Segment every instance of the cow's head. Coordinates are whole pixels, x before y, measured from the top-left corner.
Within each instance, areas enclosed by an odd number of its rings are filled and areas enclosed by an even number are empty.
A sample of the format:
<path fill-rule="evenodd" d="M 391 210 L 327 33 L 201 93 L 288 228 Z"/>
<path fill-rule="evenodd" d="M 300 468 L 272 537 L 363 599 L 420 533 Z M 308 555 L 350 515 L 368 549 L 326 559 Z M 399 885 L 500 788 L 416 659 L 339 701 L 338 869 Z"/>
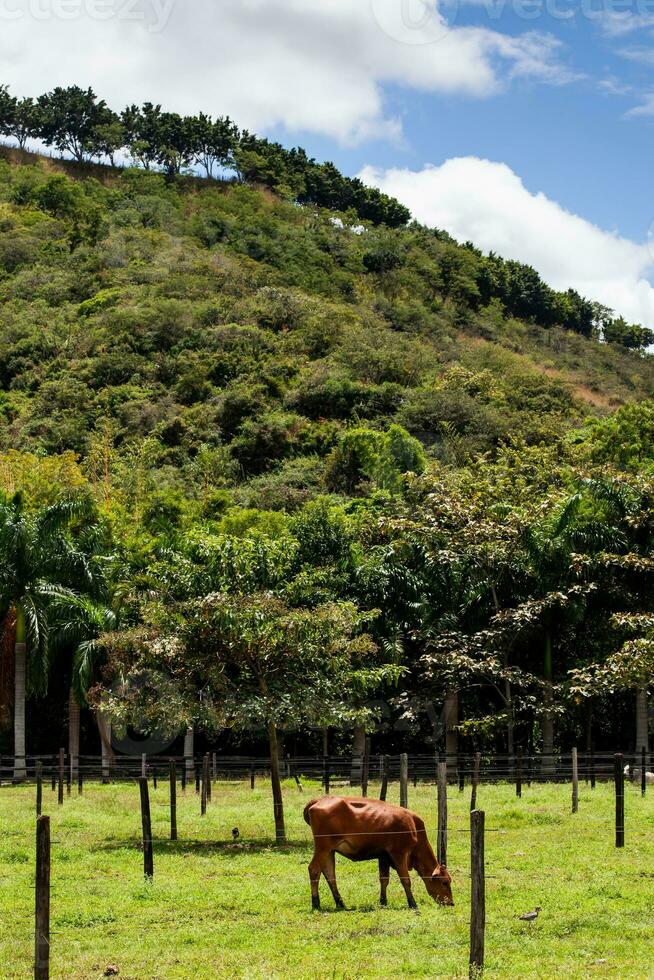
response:
<path fill-rule="evenodd" d="M 447 869 L 444 865 L 437 866 L 431 876 L 424 876 L 425 885 L 430 896 L 441 905 L 450 906 L 454 905 L 451 886 L 451 877 Z"/>

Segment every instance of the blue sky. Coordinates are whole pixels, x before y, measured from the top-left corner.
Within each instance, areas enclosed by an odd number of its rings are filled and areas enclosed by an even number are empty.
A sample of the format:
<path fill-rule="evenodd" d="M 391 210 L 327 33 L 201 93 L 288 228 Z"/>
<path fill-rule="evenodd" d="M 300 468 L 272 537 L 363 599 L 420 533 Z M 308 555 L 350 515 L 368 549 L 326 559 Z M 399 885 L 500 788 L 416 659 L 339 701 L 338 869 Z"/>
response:
<path fill-rule="evenodd" d="M 625 39 L 608 39 L 599 27 L 579 14 L 569 26 L 555 20 L 544 26 L 562 40 L 561 60 L 580 78 L 558 85 L 517 80 L 507 85 L 505 90 L 486 99 L 418 95 L 407 98 L 406 93 L 394 92 L 390 96 L 401 106 L 406 136 L 405 164 L 412 167 L 457 155 L 473 155 L 505 162 L 522 177 L 531 191 L 543 191 L 567 208 L 577 212 L 608 229 L 616 229 L 633 239 L 643 239 L 651 219 L 647 210 L 654 206 L 652 179 L 654 116 L 628 117 L 627 113 L 642 103 L 642 96 L 654 82 L 654 37 L 652 41 L 652 64 L 649 68 L 632 63 L 619 55 Z M 376 146 L 383 166 L 390 166 L 398 148 Z M 525 26 L 506 14 L 497 24 L 509 32 L 517 32 Z M 610 94 L 614 86 L 625 86 L 624 94 Z M 352 164 L 344 155 L 343 165 Z"/>
<path fill-rule="evenodd" d="M 0 60 L 3 78 L 16 94 L 35 95 L 59 84 L 89 84 L 114 107 L 148 99 L 180 112 L 228 113 L 241 125 L 291 144 L 296 143 L 402 198 L 420 221 L 444 227 L 457 237 L 533 264 L 557 289 L 571 285 L 634 319 L 654 326 L 654 246 L 649 240 L 654 213 L 651 183 L 654 118 L 654 0 L 483 0 L 20 0 L 0 0 Z"/>
<path fill-rule="evenodd" d="M 552 35 L 561 44 L 556 58 L 570 78 L 553 84 L 533 79 L 507 79 L 499 91 L 486 97 L 455 93 L 422 92 L 395 84 L 383 87 L 388 113 L 402 118 L 402 140 L 371 140 L 344 146 L 306 131 L 299 136 L 317 157 L 330 156 L 346 171 L 354 174 L 364 166 L 421 168 L 426 162 L 439 163 L 451 157 L 471 155 L 504 162 L 520 175 L 531 192 L 542 191 L 565 207 L 608 229 L 642 242 L 654 217 L 652 170 L 654 159 L 654 105 L 650 114 L 628 115 L 643 106 L 654 89 L 654 3 L 632 3 L 612 29 L 611 4 L 605 17 L 597 0 L 564 0 L 551 4 L 537 0 L 531 7 L 543 13 L 533 20 L 522 20 L 508 0 L 501 15 L 489 0 L 488 5 L 470 4 L 458 9 L 452 22 L 456 26 L 487 26 L 515 37 L 534 30 Z M 652 31 L 626 27 L 649 7 L 652 15 Z M 569 20 L 547 14 L 547 8 L 571 13 Z M 278 127 L 275 131 L 279 139 L 288 139 L 291 134 Z M 434 58 L 438 57 L 438 42 L 434 44 Z"/>

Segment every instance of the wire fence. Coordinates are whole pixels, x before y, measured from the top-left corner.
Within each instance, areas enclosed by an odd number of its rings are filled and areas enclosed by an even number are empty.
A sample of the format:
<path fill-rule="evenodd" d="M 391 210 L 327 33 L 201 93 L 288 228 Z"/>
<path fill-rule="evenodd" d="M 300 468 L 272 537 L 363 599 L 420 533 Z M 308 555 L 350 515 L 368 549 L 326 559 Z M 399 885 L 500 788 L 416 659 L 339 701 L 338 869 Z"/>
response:
<path fill-rule="evenodd" d="M 205 757 L 208 753 L 211 778 L 223 781 L 237 781 L 268 776 L 271 766 L 269 757 L 228 755 L 210 751 L 199 756 L 130 755 L 105 757 L 93 755 L 72 756 L 63 752 L 27 756 L 23 759 L 0 755 L 0 786 L 10 786 L 17 782 L 35 782 L 39 768 L 44 780 L 58 778 L 62 765 L 65 780 L 116 782 L 131 781 L 144 774 L 167 779 L 171 762 L 176 763 L 178 776 L 194 780 L 200 775 Z M 408 756 L 408 776 L 413 785 L 436 782 L 439 763 L 446 762 L 449 783 L 469 784 L 475 775 L 479 784 L 498 782 L 548 783 L 571 782 L 573 775 L 573 753 L 560 753 L 553 755 L 453 755 L 417 754 Z M 288 756 L 279 760 L 282 779 L 327 782 L 330 786 L 361 785 L 363 780 L 397 782 L 401 777 L 402 755 L 373 754 L 367 761 L 365 756 Z M 606 781 L 614 778 L 616 752 L 581 752 L 576 756 L 579 781 Z M 623 763 L 634 780 L 641 778 L 643 752 L 623 753 Z M 649 769 L 649 755 L 644 768 Z"/>

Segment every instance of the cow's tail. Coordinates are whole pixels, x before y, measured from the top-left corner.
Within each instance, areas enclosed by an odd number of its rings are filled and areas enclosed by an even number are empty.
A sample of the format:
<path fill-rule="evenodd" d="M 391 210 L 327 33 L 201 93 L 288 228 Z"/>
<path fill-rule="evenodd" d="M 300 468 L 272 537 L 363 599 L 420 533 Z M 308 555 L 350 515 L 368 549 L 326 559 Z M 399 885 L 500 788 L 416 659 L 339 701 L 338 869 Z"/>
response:
<path fill-rule="evenodd" d="M 310 810 L 313 805 L 319 801 L 316 798 L 308 802 L 304 809 L 303 813 L 305 822 L 310 826 L 311 826 L 310 822 L 309 813 Z"/>

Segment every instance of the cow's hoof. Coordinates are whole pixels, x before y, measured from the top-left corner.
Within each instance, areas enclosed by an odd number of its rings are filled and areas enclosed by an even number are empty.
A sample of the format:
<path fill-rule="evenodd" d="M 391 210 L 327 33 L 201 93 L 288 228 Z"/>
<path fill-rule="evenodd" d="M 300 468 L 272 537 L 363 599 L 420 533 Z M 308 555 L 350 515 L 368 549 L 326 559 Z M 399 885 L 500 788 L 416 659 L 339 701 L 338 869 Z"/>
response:
<path fill-rule="evenodd" d="M 388 902 L 386 898 L 382 898 L 381 900 L 380 898 L 380 905 L 383 907 L 387 907 L 388 903 Z"/>
<path fill-rule="evenodd" d="M 312 898 L 312 910 L 315 910 L 320 911 L 321 907 L 319 898 Z"/>

